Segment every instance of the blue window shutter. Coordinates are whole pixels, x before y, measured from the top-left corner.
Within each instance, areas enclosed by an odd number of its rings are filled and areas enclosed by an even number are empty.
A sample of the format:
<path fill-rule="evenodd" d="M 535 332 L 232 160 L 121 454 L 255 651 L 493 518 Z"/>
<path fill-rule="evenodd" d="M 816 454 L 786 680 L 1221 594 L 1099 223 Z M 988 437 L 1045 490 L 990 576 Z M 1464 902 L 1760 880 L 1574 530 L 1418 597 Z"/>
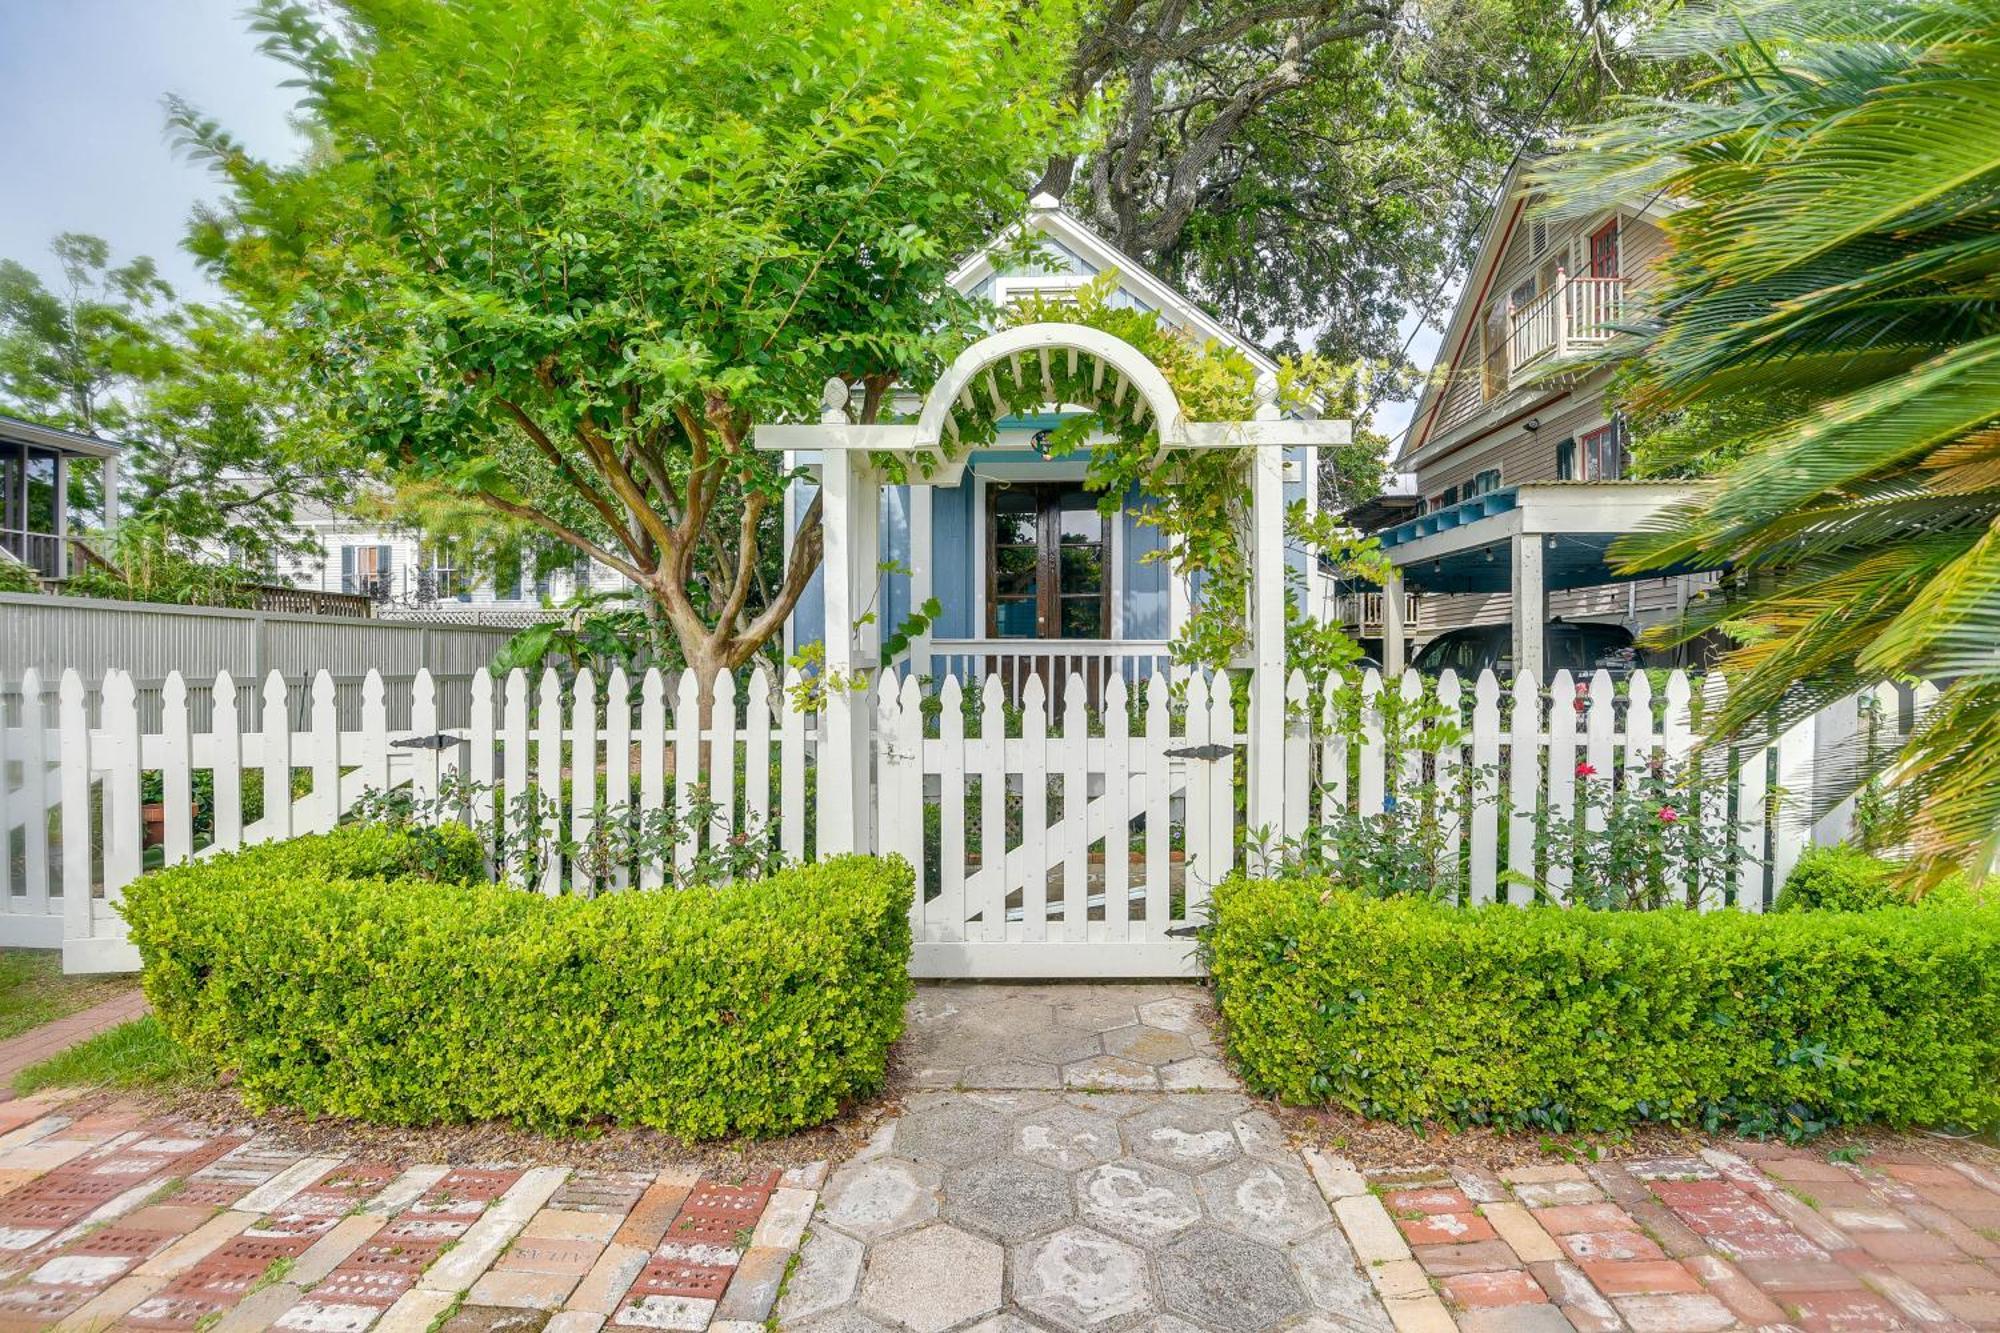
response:
<path fill-rule="evenodd" d="M 351 545 L 341 547 L 342 567 L 342 591 L 346 593 L 355 593 L 355 564 L 356 548 Z"/>

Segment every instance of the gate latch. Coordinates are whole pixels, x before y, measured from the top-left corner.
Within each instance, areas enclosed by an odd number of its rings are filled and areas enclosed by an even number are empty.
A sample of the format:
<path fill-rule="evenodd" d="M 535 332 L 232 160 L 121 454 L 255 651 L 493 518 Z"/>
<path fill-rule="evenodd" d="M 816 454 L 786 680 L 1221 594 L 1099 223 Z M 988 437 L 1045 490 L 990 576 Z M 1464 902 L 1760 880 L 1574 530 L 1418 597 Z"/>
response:
<path fill-rule="evenodd" d="M 1216 761 L 1234 756 L 1235 750 L 1233 746 L 1221 744 L 1211 744 L 1166 750 L 1166 756 L 1173 758 L 1184 758 L 1205 761 Z"/>

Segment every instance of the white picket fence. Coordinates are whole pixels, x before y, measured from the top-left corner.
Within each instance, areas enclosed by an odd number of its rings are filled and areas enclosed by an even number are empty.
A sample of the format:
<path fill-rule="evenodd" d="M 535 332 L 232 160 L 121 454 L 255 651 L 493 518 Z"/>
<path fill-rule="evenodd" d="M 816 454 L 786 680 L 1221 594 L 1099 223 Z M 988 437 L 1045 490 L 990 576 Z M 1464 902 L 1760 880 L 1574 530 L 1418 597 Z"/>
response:
<path fill-rule="evenodd" d="M 1196 972 L 1191 940 L 1213 883 L 1342 812 L 1377 818 L 1400 793 L 1464 783 L 1471 798 L 1448 813 L 1445 831 L 1465 902 L 1527 901 L 1529 880 L 1561 902 L 1573 893 L 1559 866 L 1535 866 L 1535 815 L 1597 828 L 1655 756 L 1677 765 L 1692 751 L 1694 694 L 1678 672 L 1657 700 L 1643 675 L 1621 689 L 1600 672 L 1584 692 L 1563 672 L 1545 693 L 1523 678 L 1505 692 L 1489 672 L 1472 685 L 1407 675 L 1393 687 L 1406 708 L 1430 699 L 1429 744 L 1399 743 L 1375 672 L 1350 687 L 1291 675 L 1282 755 L 1249 754 L 1231 677 L 1152 678 L 1138 691 L 1114 674 L 1096 699 L 1073 679 L 1054 718 L 1038 676 L 1018 694 L 995 674 L 970 691 L 948 676 L 930 702 L 917 679 L 883 673 L 856 729 L 871 763 L 822 769 L 820 718 L 795 706 L 799 677 L 719 677 L 707 729 L 693 674 L 561 678 L 461 677 L 450 697 L 471 700 L 463 718 L 440 716 L 440 682 L 421 672 L 410 685 L 407 711 L 370 672 L 356 701 L 320 672 L 299 710 L 293 681 L 267 676 L 249 717 L 227 673 L 192 693 L 177 674 L 161 690 L 160 726 L 142 728 L 131 677 L 111 671 L 94 690 L 70 670 L 52 691 L 32 671 L 0 696 L 0 945 L 63 947 L 68 971 L 124 970 L 137 964 L 115 907 L 143 866 L 333 827 L 366 793 L 397 789 L 518 840 L 527 820 L 552 818 L 582 847 L 600 811 L 677 812 L 696 832 L 662 861 L 584 872 L 545 836 L 533 864 L 509 869 L 546 893 L 656 887 L 737 838 L 770 839 L 787 859 L 809 858 L 822 843 L 813 793 L 826 772 L 872 772 L 873 847 L 905 856 L 918 870 L 914 971 L 927 976 L 1162 976 Z M 1815 781 L 1853 740 L 1852 703 L 1729 755 L 1705 751 L 1698 794 L 1685 813 L 1741 846 L 1731 868 L 1689 887 L 1693 905 L 1762 910 L 1804 846 L 1843 834 L 1842 814 L 1815 800 Z M 1281 827 L 1246 829 L 1244 791 L 1254 781 L 1282 785 Z M 1884 687 L 1885 747 L 1936 694 L 1926 686 L 1908 703 Z M 164 821 L 149 854 L 141 796 L 155 780 Z M 261 794 L 262 816 L 245 819 L 247 792 Z M 1724 688 L 1714 675 L 1701 684 L 1711 706 Z"/>

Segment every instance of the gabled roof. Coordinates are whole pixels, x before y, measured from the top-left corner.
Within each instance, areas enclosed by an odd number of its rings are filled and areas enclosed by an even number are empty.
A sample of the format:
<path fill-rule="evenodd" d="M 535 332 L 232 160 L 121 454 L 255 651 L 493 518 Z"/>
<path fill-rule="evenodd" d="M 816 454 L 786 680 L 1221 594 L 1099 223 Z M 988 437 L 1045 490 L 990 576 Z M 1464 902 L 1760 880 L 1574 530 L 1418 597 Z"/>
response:
<path fill-rule="evenodd" d="M 1127 254 L 1085 224 L 1063 211 L 1055 197 L 1045 194 L 1035 196 L 1023 221 L 969 255 L 948 278 L 953 289 L 968 294 L 999 272 L 999 261 L 1022 234 L 1046 237 L 1081 260 L 1094 273 L 1116 269 L 1120 287 L 1148 308 L 1160 311 L 1169 322 L 1242 353 L 1262 372 L 1275 373 L 1278 364 L 1269 354 L 1201 309 L 1190 297 L 1150 273 L 1139 261 Z"/>
<path fill-rule="evenodd" d="M 57 428 L 40 425 L 0 414 L 0 441 L 51 448 L 60 452 L 101 458 L 118 456 L 123 447 L 118 443 Z"/>
<path fill-rule="evenodd" d="M 1487 225 L 1438 350 L 1437 356 L 1393 467 L 1406 468 L 1427 443 L 1447 391 L 1464 358 L 1468 341 L 1477 328 L 1478 313 L 1484 309 L 1494 275 L 1524 214 L 1529 195 L 1520 188 L 1522 174 L 1531 164 L 1527 158 L 1517 158 L 1503 179 L 1498 196 L 1499 202 Z"/>

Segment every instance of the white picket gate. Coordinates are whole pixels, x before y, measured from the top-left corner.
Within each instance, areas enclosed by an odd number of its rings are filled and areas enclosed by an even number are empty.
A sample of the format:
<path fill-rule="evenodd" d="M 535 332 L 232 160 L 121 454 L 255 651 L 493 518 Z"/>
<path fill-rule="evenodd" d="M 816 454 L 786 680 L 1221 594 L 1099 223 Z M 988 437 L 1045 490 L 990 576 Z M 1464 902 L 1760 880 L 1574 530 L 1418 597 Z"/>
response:
<path fill-rule="evenodd" d="M 332 827 L 368 792 L 404 789 L 437 813 L 520 838 L 528 821 L 553 821 L 584 847 L 601 812 L 672 812 L 693 831 L 663 860 L 585 869 L 544 836 L 532 864 L 508 869 L 546 893 L 657 887 L 737 839 L 768 839 L 793 860 L 820 847 L 815 774 L 873 771 L 873 848 L 903 855 L 917 870 L 914 971 L 925 976 L 1164 976 L 1198 971 L 1190 929 L 1203 921 L 1210 887 L 1242 864 L 1257 870 L 1283 842 L 1344 817 L 1379 818 L 1400 795 L 1465 779 L 1470 798 L 1446 812 L 1444 830 L 1465 902 L 1526 902 L 1530 880 L 1561 901 L 1573 892 L 1560 866 L 1535 866 L 1535 816 L 1598 828 L 1654 758 L 1678 765 L 1694 747 L 1692 686 L 1677 672 L 1657 700 L 1643 675 L 1619 689 L 1601 672 L 1583 689 L 1562 672 L 1545 693 L 1529 681 L 1402 678 L 1392 686 L 1404 713 L 1424 701 L 1428 744 L 1398 734 L 1385 683 L 1371 671 L 1357 687 L 1290 676 L 1282 754 L 1251 754 L 1229 676 L 1108 680 L 1097 700 L 1079 679 L 1066 682 L 1058 717 L 1038 676 L 1017 693 L 996 674 L 970 687 L 948 676 L 927 701 L 924 682 L 884 672 L 855 729 L 873 764 L 821 770 L 819 717 L 794 705 L 799 678 L 719 677 L 707 729 L 693 675 L 541 677 L 414 678 L 406 703 L 370 672 L 356 700 L 319 673 L 298 709 L 295 683 L 271 674 L 247 709 L 227 673 L 191 691 L 176 674 L 160 690 L 157 726 L 143 725 L 131 677 L 111 671 L 94 690 L 68 670 L 55 690 L 31 672 L 0 700 L 0 945 L 63 948 L 69 971 L 123 970 L 137 965 L 116 906 L 143 866 Z M 1738 861 L 1694 886 L 1693 905 L 1762 910 L 1804 846 L 1844 835 L 1847 817 L 1814 794 L 1826 773 L 1854 760 L 1859 710 L 1846 704 L 1736 753 L 1705 752 L 1698 793 L 1680 815 L 1740 844 Z M 1925 685 L 1907 702 L 1883 686 L 1881 746 L 1893 745 L 1936 694 Z M 1281 786 L 1280 827 L 1246 828 L 1244 791 L 1255 781 Z M 152 783 L 160 803 L 157 853 L 147 846 L 141 792 Z M 1725 686 L 1713 675 L 1700 683 L 1713 705 Z"/>

